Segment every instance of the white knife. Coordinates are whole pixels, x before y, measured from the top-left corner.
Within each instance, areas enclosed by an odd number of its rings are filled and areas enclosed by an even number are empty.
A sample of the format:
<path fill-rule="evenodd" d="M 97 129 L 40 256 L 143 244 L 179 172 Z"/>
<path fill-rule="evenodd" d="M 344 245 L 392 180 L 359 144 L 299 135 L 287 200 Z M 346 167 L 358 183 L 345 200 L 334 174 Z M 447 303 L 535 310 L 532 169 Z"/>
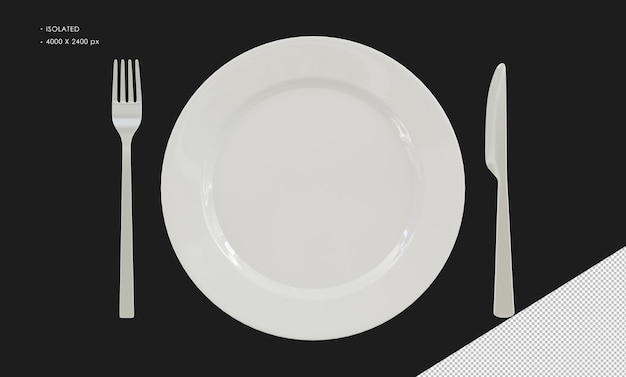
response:
<path fill-rule="evenodd" d="M 498 180 L 497 198 L 495 262 L 494 293 L 493 313 L 496 317 L 507 318 L 515 314 L 510 233 L 507 163 L 507 108 L 506 85 L 506 68 L 504 63 L 500 63 L 496 68 L 492 78 L 488 93 L 486 111 L 485 140 L 485 160 L 488 168 Z"/>

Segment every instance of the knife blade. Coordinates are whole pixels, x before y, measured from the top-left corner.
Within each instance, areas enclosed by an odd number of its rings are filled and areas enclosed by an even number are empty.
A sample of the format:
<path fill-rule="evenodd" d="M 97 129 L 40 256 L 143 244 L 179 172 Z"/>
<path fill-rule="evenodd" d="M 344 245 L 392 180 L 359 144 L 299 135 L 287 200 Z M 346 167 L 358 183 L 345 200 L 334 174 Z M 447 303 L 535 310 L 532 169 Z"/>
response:
<path fill-rule="evenodd" d="M 485 129 L 485 160 L 488 168 L 497 180 L 496 235 L 493 312 L 496 317 L 507 318 L 515 314 L 510 229 L 509 201 L 508 190 L 507 152 L 507 104 L 506 67 L 504 63 L 500 63 L 495 70 L 490 85 L 487 98 Z"/>

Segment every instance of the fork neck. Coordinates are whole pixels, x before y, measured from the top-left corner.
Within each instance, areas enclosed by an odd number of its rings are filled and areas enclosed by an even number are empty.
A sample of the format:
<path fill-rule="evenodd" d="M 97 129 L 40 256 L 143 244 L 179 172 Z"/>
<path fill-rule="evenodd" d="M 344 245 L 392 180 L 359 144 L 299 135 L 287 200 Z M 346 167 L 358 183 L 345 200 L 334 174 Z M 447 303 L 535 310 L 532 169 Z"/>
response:
<path fill-rule="evenodd" d="M 133 140 L 134 133 L 126 132 L 120 132 L 119 134 L 122 142 L 122 146 L 129 149 L 131 148 L 132 138 Z"/>

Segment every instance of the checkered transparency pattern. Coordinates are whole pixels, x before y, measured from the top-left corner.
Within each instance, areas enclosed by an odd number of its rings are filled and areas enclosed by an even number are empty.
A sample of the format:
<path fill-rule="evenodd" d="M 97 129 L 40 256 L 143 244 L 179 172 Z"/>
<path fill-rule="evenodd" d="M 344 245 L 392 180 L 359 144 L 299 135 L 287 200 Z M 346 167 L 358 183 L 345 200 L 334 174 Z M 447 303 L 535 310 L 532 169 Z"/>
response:
<path fill-rule="evenodd" d="M 569 376 L 626 376 L 626 247 L 617 252 L 498 326 L 423 373 L 419 377 L 448 376 Z"/>

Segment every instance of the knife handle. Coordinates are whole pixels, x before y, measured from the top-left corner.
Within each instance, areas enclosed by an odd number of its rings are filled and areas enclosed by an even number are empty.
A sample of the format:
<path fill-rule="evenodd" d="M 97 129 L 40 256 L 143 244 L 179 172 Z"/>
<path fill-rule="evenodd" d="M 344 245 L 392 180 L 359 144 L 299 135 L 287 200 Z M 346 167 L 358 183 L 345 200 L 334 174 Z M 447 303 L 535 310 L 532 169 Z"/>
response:
<path fill-rule="evenodd" d="M 503 318 L 511 317 L 515 313 L 514 302 L 512 263 L 510 232 L 508 186 L 505 174 L 504 179 L 499 179 L 498 184 L 496 219 L 496 240 L 495 263 L 494 294 L 494 301 L 493 312 L 496 317 Z"/>

